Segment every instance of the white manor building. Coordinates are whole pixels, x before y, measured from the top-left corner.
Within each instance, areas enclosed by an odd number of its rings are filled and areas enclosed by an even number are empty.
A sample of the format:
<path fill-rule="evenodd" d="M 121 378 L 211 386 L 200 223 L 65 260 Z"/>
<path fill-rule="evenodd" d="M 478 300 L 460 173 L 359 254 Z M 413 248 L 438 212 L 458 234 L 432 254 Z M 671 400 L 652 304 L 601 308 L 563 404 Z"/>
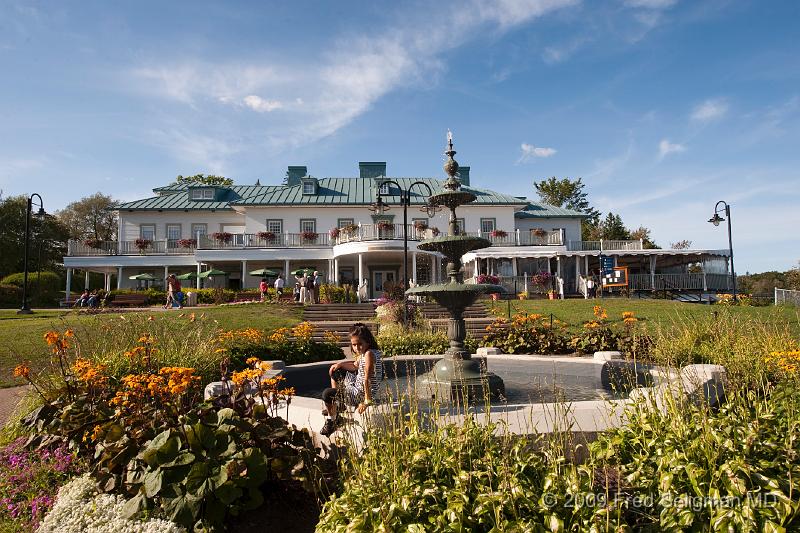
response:
<path fill-rule="evenodd" d="M 235 289 L 256 288 L 261 278 L 247 273 L 264 267 L 286 273 L 301 268 L 317 269 L 328 283 L 357 285 L 359 280 L 368 279 L 370 298 L 380 297 L 384 283 L 403 279 L 403 213 L 396 187 L 382 182 L 390 178 L 405 188 L 417 180 L 425 183 L 435 192 L 441 190 L 444 179 L 386 177 L 386 162 L 360 162 L 358 177 L 318 178 L 309 175 L 305 166 L 289 166 L 284 185 L 167 186 L 154 189 L 155 196 L 115 206 L 119 217 L 118 241 L 70 241 L 64 263 L 67 270 L 67 294 L 75 271 L 104 273 L 106 290 L 137 287 L 131 276 L 148 273 L 161 281 L 170 273 L 182 274 L 217 269 L 228 274 L 203 281 L 208 286 L 224 286 Z M 581 241 L 581 213 L 471 186 L 470 167 L 460 167 L 461 186 L 477 195 L 477 201 L 458 208 L 459 226 L 465 232 L 489 238 L 493 246 L 464 255 L 466 280 L 480 274 L 497 274 L 508 288 L 520 290 L 532 275 L 546 270 L 562 280 L 565 294 L 585 292 L 581 276 L 599 271 L 599 255 L 612 256 L 616 264 L 629 267 L 631 290 L 673 289 L 678 290 L 716 291 L 728 289 L 727 250 L 669 249 L 643 249 L 641 241 Z M 413 187 L 408 216 L 409 276 L 417 285 L 443 280 L 442 256 L 416 248 L 419 241 L 447 230 L 449 211 L 441 211 L 431 218 L 424 211 L 428 191 L 420 186 Z M 381 216 L 368 209 L 380 192 L 384 201 L 393 207 Z M 293 286 L 291 275 L 287 287 Z"/>

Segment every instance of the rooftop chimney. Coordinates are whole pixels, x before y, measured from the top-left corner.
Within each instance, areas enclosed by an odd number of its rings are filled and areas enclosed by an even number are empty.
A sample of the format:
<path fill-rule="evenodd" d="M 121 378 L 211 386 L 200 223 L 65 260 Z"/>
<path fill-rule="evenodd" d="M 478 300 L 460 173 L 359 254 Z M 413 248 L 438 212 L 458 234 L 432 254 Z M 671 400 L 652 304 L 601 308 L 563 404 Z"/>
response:
<path fill-rule="evenodd" d="M 459 166 L 458 172 L 460 183 L 465 186 L 470 186 L 470 166 Z"/>
<path fill-rule="evenodd" d="M 373 178 L 386 175 L 386 162 L 359 162 L 359 177 L 363 179 L 366 178 Z"/>
<path fill-rule="evenodd" d="M 286 185 L 289 186 L 299 185 L 301 178 L 307 175 L 307 166 L 288 166 L 286 177 Z"/>

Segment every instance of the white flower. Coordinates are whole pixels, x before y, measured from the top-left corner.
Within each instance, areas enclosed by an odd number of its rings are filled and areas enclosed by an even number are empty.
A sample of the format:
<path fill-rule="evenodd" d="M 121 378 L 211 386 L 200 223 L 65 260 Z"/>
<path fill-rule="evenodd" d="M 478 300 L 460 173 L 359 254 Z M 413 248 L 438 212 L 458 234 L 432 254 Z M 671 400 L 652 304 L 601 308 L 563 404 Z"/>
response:
<path fill-rule="evenodd" d="M 122 497 L 98 493 L 90 476 L 86 474 L 71 481 L 59 489 L 56 503 L 38 529 L 38 533 L 185 533 L 184 528 L 166 520 L 152 519 L 146 521 L 130 520 L 123 517 L 122 510 L 126 500 Z"/>

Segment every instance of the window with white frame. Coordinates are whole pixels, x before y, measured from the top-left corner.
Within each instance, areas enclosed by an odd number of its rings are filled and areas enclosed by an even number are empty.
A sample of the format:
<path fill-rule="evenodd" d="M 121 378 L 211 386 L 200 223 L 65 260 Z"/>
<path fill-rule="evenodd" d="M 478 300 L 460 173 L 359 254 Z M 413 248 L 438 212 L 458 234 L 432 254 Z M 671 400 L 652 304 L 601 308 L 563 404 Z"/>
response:
<path fill-rule="evenodd" d="M 303 183 L 303 194 L 306 195 L 311 195 L 315 194 L 315 186 L 314 182 L 308 181 L 307 181 Z"/>
<path fill-rule="evenodd" d="M 155 224 L 140 224 L 140 238 L 148 240 L 154 240 L 156 233 L 156 228 Z"/>
<path fill-rule="evenodd" d="M 464 234 L 465 232 L 465 219 L 463 218 L 457 218 L 456 221 L 456 225 L 458 229 L 459 234 Z"/>
<path fill-rule="evenodd" d="M 387 182 L 383 182 L 379 187 L 379 194 L 382 195 L 389 195 L 390 193 L 390 184 Z"/>
<path fill-rule="evenodd" d="M 300 229 L 301 233 L 307 232 L 316 233 L 316 219 L 300 219 Z"/>
<path fill-rule="evenodd" d="M 490 233 L 496 229 L 496 218 L 480 218 L 480 231 L 483 233 Z"/>
<path fill-rule="evenodd" d="M 168 240 L 177 240 L 181 239 L 181 224 L 166 224 L 166 235 Z"/>
<path fill-rule="evenodd" d="M 191 238 L 197 238 L 198 233 L 201 235 L 207 235 L 207 224 L 203 223 L 195 223 L 191 225 Z"/>
<path fill-rule="evenodd" d="M 282 219 L 267 219 L 265 227 L 266 227 L 266 231 L 273 233 L 276 235 L 280 235 L 283 231 Z"/>
<path fill-rule="evenodd" d="M 339 218 L 337 221 L 337 227 L 341 228 L 346 226 L 353 225 L 354 225 L 354 219 L 352 218 Z"/>
<path fill-rule="evenodd" d="M 214 188 L 196 188 L 191 190 L 191 200 L 214 200 Z"/>

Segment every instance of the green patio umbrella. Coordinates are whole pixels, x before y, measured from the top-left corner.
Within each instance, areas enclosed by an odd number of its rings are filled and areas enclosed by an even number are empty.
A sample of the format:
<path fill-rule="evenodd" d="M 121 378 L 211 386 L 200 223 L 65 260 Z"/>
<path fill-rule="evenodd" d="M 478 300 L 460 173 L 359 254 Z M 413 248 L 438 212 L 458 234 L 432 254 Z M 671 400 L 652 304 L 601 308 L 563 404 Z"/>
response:
<path fill-rule="evenodd" d="M 219 276 L 226 276 L 227 274 L 226 272 L 219 270 L 213 269 L 202 272 L 199 276 L 199 277 L 204 279 L 207 278 Z"/>
<path fill-rule="evenodd" d="M 249 272 L 249 275 L 254 276 L 266 277 L 269 276 L 277 276 L 280 274 L 277 270 L 269 269 L 263 268 L 265 269 L 260 269 Z"/>
<path fill-rule="evenodd" d="M 312 274 L 314 273 L 315 269 L 306 267 L 306 268 L 297 269 L 289 273 L 292 275 L 297 276 Z"/>
<path fill-rule="evenodd" d="M 151 274 L 147 273 L 142 273 L 140 274 L 134 275 L 129 277 L 130 280 L 149 281 L 155 281 L 157 278 Z"/>
<path fill-rule="evenodd" d="M 176 279 L 181 280 L 190 280 L 195 279 L 198 277 L 196 273 L 197 272 L 188 272 L 183 274 L 176 276 Z"/>

